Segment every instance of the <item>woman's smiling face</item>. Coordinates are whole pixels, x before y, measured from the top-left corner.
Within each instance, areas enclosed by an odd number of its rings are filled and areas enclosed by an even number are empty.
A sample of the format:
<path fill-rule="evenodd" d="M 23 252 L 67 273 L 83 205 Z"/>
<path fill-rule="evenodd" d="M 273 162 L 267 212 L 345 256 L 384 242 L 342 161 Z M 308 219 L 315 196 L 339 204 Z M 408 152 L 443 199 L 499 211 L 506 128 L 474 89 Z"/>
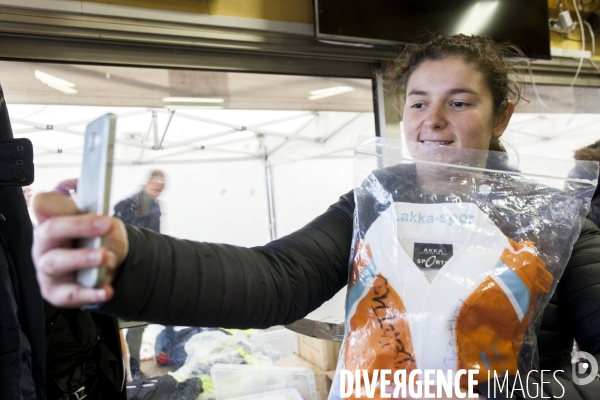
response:
<path fill-rule="evenodd" d="M 411 74 L 406 86 L 406 102 L 404 106 L 403 123 L 407 141 L 463 148 L 488 150 L 492 137 L 499 138 L 505 130 L 514 109 L 512 102 L 508 102 L 506 109 L 495 116 L 493 105 L 492 95 L 483 74 L 473 66 L 463 61 L 462 57 L 453 56 L 442 59 L 424 61 Z"/>

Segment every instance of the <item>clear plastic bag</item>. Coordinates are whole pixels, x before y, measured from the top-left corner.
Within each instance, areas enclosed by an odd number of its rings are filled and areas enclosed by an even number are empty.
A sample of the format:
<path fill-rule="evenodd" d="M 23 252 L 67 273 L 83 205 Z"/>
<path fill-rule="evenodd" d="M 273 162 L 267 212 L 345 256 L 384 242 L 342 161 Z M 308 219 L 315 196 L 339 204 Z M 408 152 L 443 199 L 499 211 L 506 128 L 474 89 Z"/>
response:
<path fill-rule="evenodd" d="M 362 138 L 355 151 L 355 202 L 353 245 L 346 303 L 345 336 L 329 399 L 340 399 L 340 374 L 341 370 L 366 371 L 371 380 L 375 370 L 406 371 L 406 377 L 413 370 L 449 371 L 452 377 L 460 370 L 477 370 L 474 377 L 480 383 L 486 382 L 495 371 L 498 376 L 522 374 L 537 368 L 536 333 L 539 329 L 543 310 L 555 289 L 572 251 L 597 182 L 598 164 L 593 162 L 563 161 L 495 152 L 455 148 L 377 138 Z M 469 382 L 464 374 L 458 382 L 466 389 Z M 364 381 L 361 388 L 362 397 L 367 398 Z M 436 386 L 440 384 L 434 377 L 428 384 Z M 392 393 L 393 381 L 386 393 Z"/>
<path fill-rule="evenodd" d="M 170 373 L 177 381 L 182 382 L 188 379 L 195 378 L 204 378 L 210 375 L 210 370 L 213 365 L 218 364 L 238 364 L 273 365 L 272 359 L 258 351 L 254 351 L 254 347 L 246 334 L 240 331 L 230 334 L 217 330 L 213 331 L 207 331 L 194 335 L 185 345 L 185 349 L 187 356 L 185 363 L 182 367 L 175 371 Z"/>

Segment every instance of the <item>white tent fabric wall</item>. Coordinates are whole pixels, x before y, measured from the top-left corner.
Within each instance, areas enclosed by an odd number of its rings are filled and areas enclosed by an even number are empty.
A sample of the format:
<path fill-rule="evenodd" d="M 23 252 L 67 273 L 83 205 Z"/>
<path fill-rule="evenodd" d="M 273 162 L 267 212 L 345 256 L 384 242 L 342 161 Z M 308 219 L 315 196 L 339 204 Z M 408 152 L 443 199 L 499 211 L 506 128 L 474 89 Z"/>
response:
<path fill-rule="evenodd" d="M 159 199 L 162 213 L 161 228 L 163 233 L 179 238 L 251 246 L 264 244 L 268 239 L 267 201 L 262 162 L 255 160 L 242 162 L 183 164 L 172 164 L 157 166 L 140 165 L 130 166 L 119 165 L 114 167 L 111 196 L 111 214 L 116 203 L 140 190 L 152 169 L 158 167 L 166 173 L 166 187 Z M 79 167 L 41 166 L 36 168 L 36 176 L 33 186 L 36 192 L 49 191 L 63 180 L 76 177 L 80 174 Z"/>
<path fill-rule="evenodd" d="M 270 159 L 273 165 L 274 198 L 277 234 L 279 238 L 300 228 L 323 212 L 343 194 L 351 190 L 353 186 L 353 157 L 355 144 L 358 136 L 375 136 L 374 114 L 370 113 L 363 113 L 354 116 L 350 115 L 341 120 L 341 124 L 347 124 L 340 132 L 323 145 L 319 143 L 292 143 L 273 155 Z M 334 132 L 339 122 L 334 122 Z M 319 128 L 329 131 L 327 126 Z M 322 125 L 328 122 L 321 120 Z"/>
<path fill-rule="evenodd" d="M 572 159 L 574 151 L 600 140 L 600 114 L 584 113 L 566 113 L 554 114 L 538 113 L 534 114 L 524 113 L 514 113 L 506 132 L 503 136 L 504 141 L 508 144 L 507 151 L 515 151 L 519 154 L 528 154 L 563 159 Z"/>
<path fill-rule="evenodd" d="M 36 171 L 34 187 L 37 192 L 52 190 L 61 180 L 78 177 L 82 150 L 82 135 L 88 122 L 108 112 L 119 115 L 117 126 L 111 205 L 139 190 L 152 169 L 164 170 L 166 177 L 166 189 L 160 197 L 162 232 L 180 238 L 251 246 L 265 244 L 269 239 L 269 215 L 265 165 L 271 167 L 277 232 L 288 233 L 300 227 L 322 212 L 342 194 L 352 188 L 352 157 L 354 144 L 358 135 L 374 135 L 373 113 L 335 112 L 208 110 L 193 110 L 177 111 L 169 124 L 169 110 L 70 106 L 13 105 L 9 108 L 16 137 L 29 137 L 34 144 Z M 168 125 L 161 150 L 150 149 L 155 142 L 153 118 L 157 121 L 156 130 L 160 141 Z"/>
<path fill-rule="evenodd" d="M 342 195 L 351 190 L 353 185 L 353 157 L 335 159 L 312 159 L 284 165 L 274 168 L 274 197 L 277 232 L 279 238 L 300 228 L 322 213 Z M 291 184 L 295 190 L 279 189 L 284 188 Z"/>

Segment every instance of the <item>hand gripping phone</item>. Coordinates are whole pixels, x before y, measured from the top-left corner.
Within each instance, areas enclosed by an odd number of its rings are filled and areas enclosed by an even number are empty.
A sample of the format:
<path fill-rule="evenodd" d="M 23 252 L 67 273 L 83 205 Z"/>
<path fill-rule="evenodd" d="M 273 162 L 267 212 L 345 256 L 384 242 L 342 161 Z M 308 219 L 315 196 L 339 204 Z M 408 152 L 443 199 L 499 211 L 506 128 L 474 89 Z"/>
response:
<path fill-rule="evenodd" d="M 87 125 L 85 134 L 83 158 L 81 172 L 77 187 L 77 207 L 81 213 L 91 213 L 101 215 L 108 215 L 112 170 L 114 141 L 116 124 L 116 116 L 112 114 L 107 114 Z M 104 285 L 106 278 L 106 266 L 81 270 L 77 274 L 77 282 L 83 286 L 97 288 Z M 94 238 L 84 238 L 77 240 L 75 246 L 79 248 L 98 248 L 107 245 L 108 237 L 98 237 Z"/>

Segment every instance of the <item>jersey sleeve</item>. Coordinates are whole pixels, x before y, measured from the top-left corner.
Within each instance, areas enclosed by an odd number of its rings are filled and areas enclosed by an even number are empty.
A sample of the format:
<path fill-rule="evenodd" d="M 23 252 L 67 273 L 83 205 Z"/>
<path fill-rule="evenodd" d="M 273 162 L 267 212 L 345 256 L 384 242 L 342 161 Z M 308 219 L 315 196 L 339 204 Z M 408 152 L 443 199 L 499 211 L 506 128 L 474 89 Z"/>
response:
<path fill-rule="evenodd" d="M 600 230 L 589 221 L 585 221 L 580 236 L 575 244 L 567 266 L 560 280 L 553 301 L 547 306 L 555 308 L 545 315 L 541 333 L 538 338 L 543 334 L 546 342 L 555 337 L 555 347 L 565 342 L 559 335 L 574 337 L 581 351 L 589 352 L 600 365 Z M 509 390 L 501 394 L 498 385 L 494 391 L 494 382 L 479 384 L 479 391 L 490 399 L 515 399 L 538 398 L 560 398 L 572 400 L 591 400 L 599 398 L 600 388 L 600 377 L 585 385 L 579 385 L 574 382 L 573 366 L 568 355 L 572 347 L 568 348 L 544 349 L 548 354 L 553 350 L 553 358 L 558 358 L 560 352 L 566 352 L 562 366 L 541 366 L 540 370 L 532 372 L 528 380 L 524 376 L 522 380 L 525 390 L 520 390 L 518 382 L 509 381 Z M 548 321 L 552 315 L 558 316 L 555 321 Z M 549 332 L 544 332 L 544 323 L 548 325 Z M 539 397 L 533 397 L 537 386 Z"/>

